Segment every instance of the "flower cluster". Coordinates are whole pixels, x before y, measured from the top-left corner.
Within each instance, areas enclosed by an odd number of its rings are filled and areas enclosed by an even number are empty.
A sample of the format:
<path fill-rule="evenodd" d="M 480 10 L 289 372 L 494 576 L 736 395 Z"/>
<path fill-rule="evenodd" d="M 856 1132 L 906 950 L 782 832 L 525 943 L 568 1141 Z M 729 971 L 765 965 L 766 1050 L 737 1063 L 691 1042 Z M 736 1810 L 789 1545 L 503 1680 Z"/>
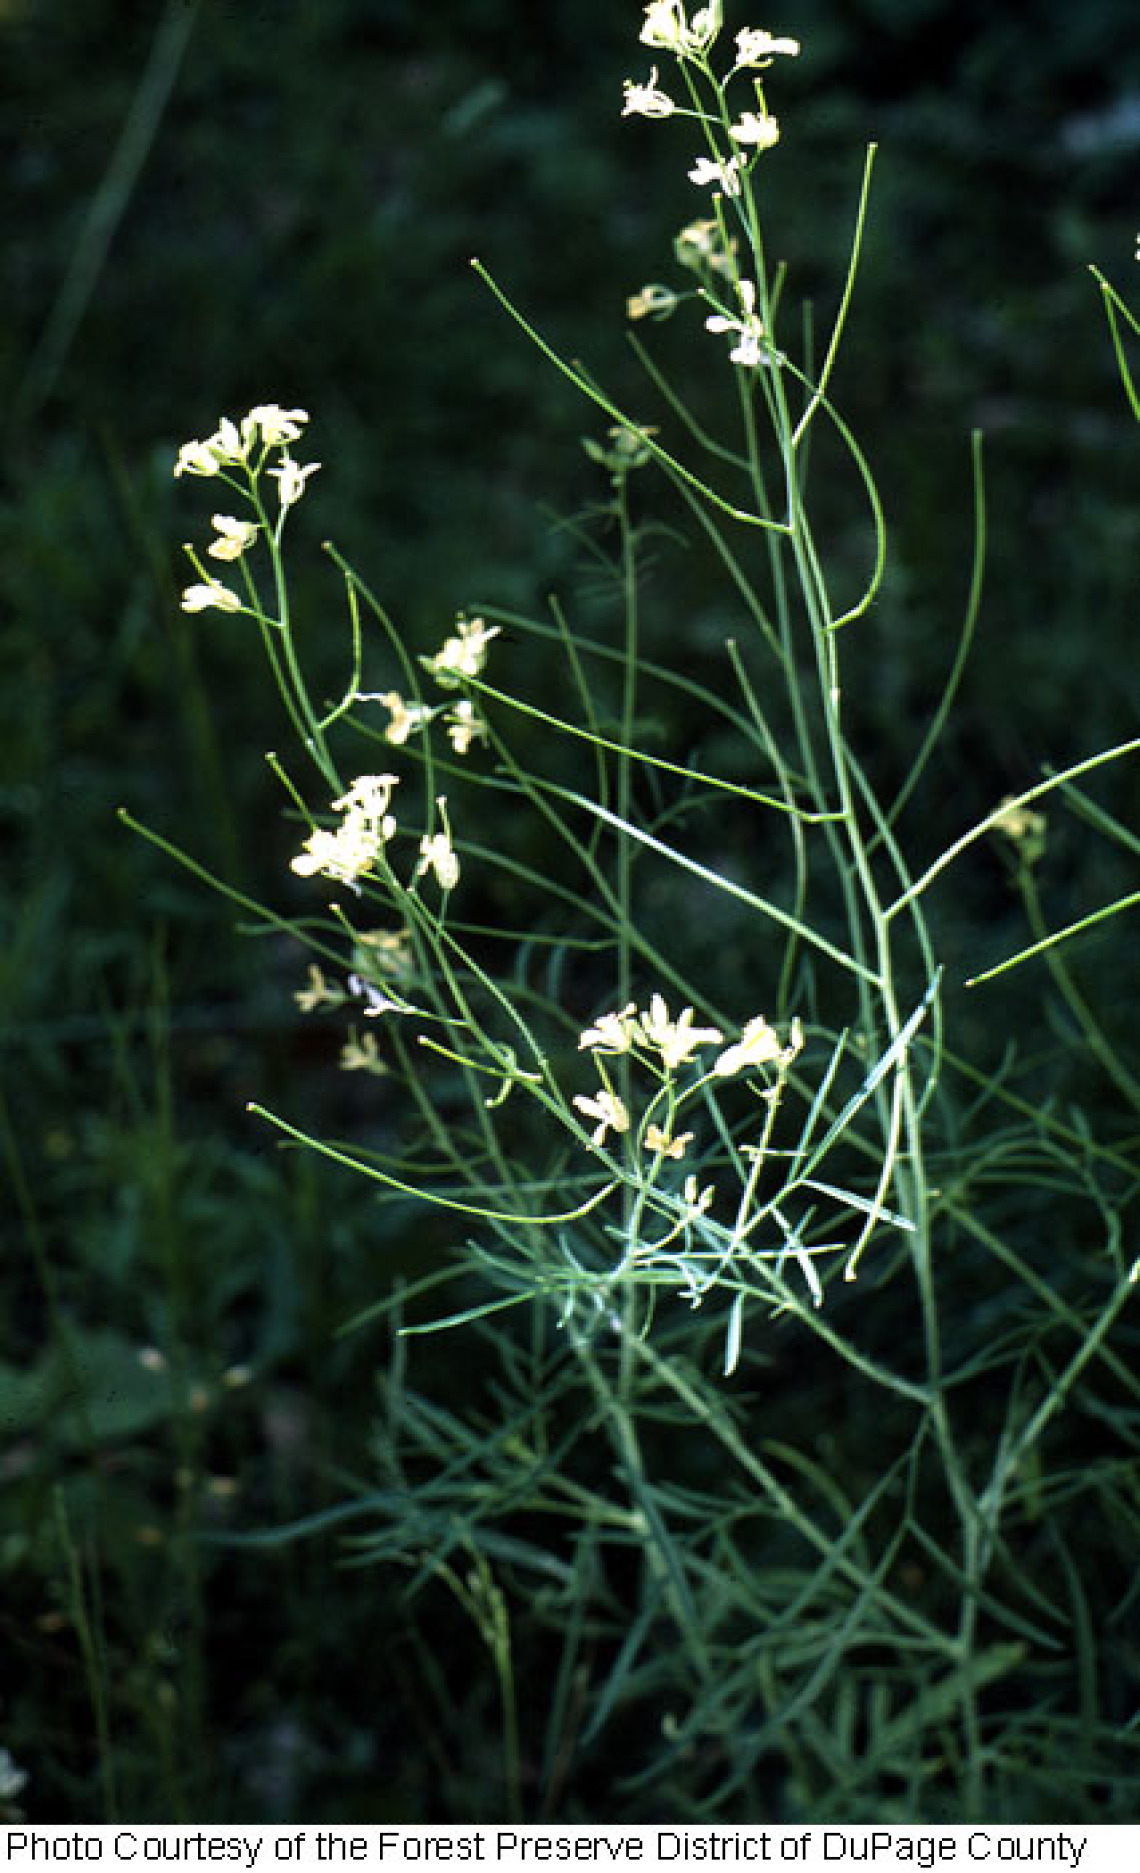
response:
<path fill-rule="evenodd" d="M 375 871 L 378 857 L 397 832 L 397 822 L 390 809 L 392 789 L 399 783 L 397 775 L 387 774 L 359 776 L 344 795 L 332 802 L 333 810 L 342 814 L 341 824 L 334 829 L 315 828 L 306 840 L 301 852 L 291 860 L 291 869 L 303 876 L 323 875 L 354 886 L 359 878 Z M 420 838 L 420 856 L 413 875 L 417 879 L 431 873 L 444 891 L 453 889 L 460 876 L 460 862 L 453 848 L 443 795 L 436 802 L 444 828 Z"/>
<path fill-rule="evenodd" d="M 713 113 L 686 111 L 704 122 L 709 147 L 694 159 L 687 176 L 696 187 L 712 187 L 729 204 L 743 203 L 746 183 L 757 158 L 780 141 L 779 121 L 767 110 L 760 81 L 755 81 L 756 105 L 730 122 L 724 100 L 727 83 L 740 71 L 766 69 L 777 56 L 798 56 L 799 41 L 757 28 L 743 28 L 736 35 L 736 59 L 723 81 L 716 80 L 707 57 L 723 25 L 722 0 L 715 0 L 688 16 L 681 0 L 649 0 L 640 36 L 643 43 L 697 64 L 704 79 L 716 86 L 717 108 Z M 740 278 L 735 256 L 737 241 L 728 235 L 718 211 L 718 217 L 692 223 L 678 238 L 675 251 L 681 264 L 699 273 L 720 272 L 735 283 L 743 313 L 733 317 L 719 307 L 706 323 L 709 330 L 737 333 L 730 360 L 752 370 L 776 356 L 764 342 L 765 329 L 756 311 L 758 290 L 754 281 Z M 625 80 L 623 113 L 658 118 L 672 115 L 678 107 L 659 86 L 656 65 L 645 84 Z M 661 283 L 651 283 L 626 300 L 630 319 L 669 316 L 679 297 Z"/>
<path fill-rule="evenodd" d="M 289 455 L 289 445 L 300 438 L 309 413 L 302 409 L 287 409 L 275 404 L 257 405 L 237 422 L 223 416 L 213 435 L 204 440 L 191 440 L 181 446 L 173 471 L 175 476 L 221 477 L 240 487 L 230 471 L 241 471 L 247 485 L 243 490 L 261 517 L 262 511 L 256 496 L 257 481 L 271 450 L 281 449 L 283 459 L 267 471 L 277 481 L 280 509 L 292 507 L 303 495 L 307 481 L 320 467 L 319 463 L 300 465 Z M 184 589 L 180 607 L 189 613 L 212 609 L 235 613 L 251 609 L 234 590 L 207 571 L 189 546 L 186 550 L 201 578 Z M 239 562 L 258 538 L 264 521 L 246 521 L 220 511 L 211 517 L 216 536 L 206 550 L 210 557 L 228 563 Z"/>
<path fill-rule="evenodd" d="M 593 1025 L 581 1033 L 578 1047 L 611 1056 L 647 1047 L 657 1054 L 666 1073 L 673 1073 L 706 1046 L 723 1044 L 726 1036 L 716 1027 L 696 1027 L 693 1007 L 685 1007 L 673 1021 L 663 995 L 654 992 L 648 1009 L 639 1012 L 632 1002 L 620 1011 L 602 1014 Z M 718 1055 L 711 1072 L 721 1077 L 731 1076 L 754 1067 L 775 1065 L 785 1072 L 802 1048 L 805 1037 L 798 1017 L 792 1021 L 788 1044 L 781 1046 L 777 1032 L 760 1014 L 746 1023 L 738 1039 Z"/>
<path fill-rule="evenodd" d="M 391 774 L 359 776 L 346 794 L 332 803 L 333 809 L 344 816 L 335 831 L 317 827 L 305 842 L 302 852 L 291 860 L 291 868 L 301 876 L 311 876 L 319 873 L 341 882 L 352 884 L 361 876 L 372 871 L 383 847 L 396 832 L 396 820 L 389 810 L 392 789 L 398 784 L 398 777 Z"/>
<path fill-rule="evenodd" d="M 673 1019 L 663 995 L 654 992 L 645 1010 L 630 1001 L 622 1009 L 604 1013 L 579 1036 L 579 1051 L 590 1049 L 605 1083 L 604 1060 L 618 1055 L 654 1055 L 666 1087 L 671 1089 L 675 1073 L 695 1059 L 705 1047 L 722 1048 L 708 1074 L 703 1074 L 696 1085 L 713 1076 L 727 1078 L 757 1068 L 776 1070 L 778 1089 L 805 1041 L 799 1018 L 792 1021 L 788 1040 L 784 1045 L 765 1017 L 757 1015 L 746 1023 L 737 1041 L 725 1046 L 725 1036 L 718 1027 L 697 1025 L 693 1007 L 687 1006 Z M 596 1094 L 575 1096 L 574 1107 L 597 1122 L 590 1142 L 600 1146 L 610 1131 L 620 1134 L 629 1132 L 633 1123 L 628 1108 L 606 1082 Z M 682 1159 L 695 1134 L 691 1131 L 677 1132 L 672 1130 L 678 1099 L 670 1092 L 670 1121 L 665 1127 L 650 1119 L 645 1125 L 642 1140 L 644 1149 L 658 1158 Z M 682 1097 L 696 1088 L 691 1085 Z"/>
<path fill-rule="evenodd" d="M 406 699 L 399 690 L 369 692 L 357 691 L 356 701 L 381 703 L 388 712 L 388 724 L 384 731 L 385 740 L 396 746 L 404 745 L 414 736 L 424 731 L 436 718 L 442 716 L 449 741 L 457 755 L 466 755 L 474 743 L 488 739 L 488 725 L 468 696 L 448 705 L 436 706 Z M 423 656 L 419 660 L 441 687 L 453 690 L 469 678 L 478 676 L 485 666 L 489 644 L 501 627 L 488 627 L 481 618 L 468 619 L 460 613 L 454 633 L 446 639 L 441 649 L 432 657 Z"/>
<path fill-rule="evenodd" d="M 286 410 L 277 404 L 255 406 L 236 425 L 229 417 L 223 417 L 213 435 L 204 441 L 193 440 L 181 446 L 174 471 L 175 477 L 187 473 L 201 476 L 215 476 L 224 468 L 248 465 L 255 450 L 287 445 L 299 439 L 304 425 L 309 421 L 308 412 L 302 409 Z"/>
<path fill-rule="evenodd" d="M 389 712 L 389 723 L 384 732 L 386 741 L 394 745 L 402 745 L 423 729 L 442 713 L 448 737 L 456 753 L 462 755 L 466 754 L 474 742 L 486 740 L 488 732 L 487 723 L 478 713 L 470 699 L 464 698 L 444 711 L 426 704 L 407 702 L 397 690 L 374 695 L 360 695 L 358 700 L 380 700 Z"/>

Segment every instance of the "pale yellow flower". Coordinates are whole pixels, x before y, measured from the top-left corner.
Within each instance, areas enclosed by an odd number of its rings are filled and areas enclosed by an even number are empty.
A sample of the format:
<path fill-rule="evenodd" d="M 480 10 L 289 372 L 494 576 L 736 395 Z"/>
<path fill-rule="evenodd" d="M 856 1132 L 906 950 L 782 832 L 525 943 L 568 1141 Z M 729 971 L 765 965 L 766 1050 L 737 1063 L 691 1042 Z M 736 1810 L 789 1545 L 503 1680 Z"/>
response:
<path fill-rule="evenodd" d="M 691 1174 L 686 1178 L 683 1188 L 683 1194 L 688 1211 L 685 1221 L 691 1221 L 704 1214 L 711 1207 L 716 1195 L 715 1186 L 710 1185 L 700 1190 L 696 1174 Z"/>
<path fill-rule="evenodd" d="M 173 473 L 176 478 L 187 472 L 200 476 L 214 476 L 220 472 L 221 464 L 220 458 L 208 441 L 200 441 L 194 440 L 181 446 Z"/>
<path fill-rule="evenodd" d="M 716 183 L 729 197 L 739 196 L 741 189 L 741 171 L 743 160 L 738 154 L 726 160 L 719 159 L 715 160 L 702 156 L 696 159 L 695 166 L 688 173 L 690 181 L 700 186 Z"/>
<path fill-rule="evenodd" d="M 690 270 L 699 271 L 706 267 L 729 277 L 736 277 L 735 254 L 739 245 L 735 237 L 729 237 L 726 245 L 720 226 L 715 219 L 702 219 L 688 224 L 675 239 L 674 249 L 678 262 Z"/>
<path fill-rule="evenodd" d="M 611 1054 L 626 1053 L 639 1035 L 639 1025 L 634 1002 L 630 1002 L 622 1011 L 603 1014 L 594 1025 L 581 1033 L 579 1044 L 579 1051 L 589 1047 Z"/>
<path fill-rule="evenodd" d="M 233 613 L 243 610 L 242 598 L 220 582 L 210 581 L 189 586 L 183 591 L 180 608 L 188 612 L 196 612 L 211 608 Z"/>
<path fill-rule="evenodd" d="M 398 776 L 388 773 L 377 775 L 362 775 L 353 781 L 345 795 L 332 802 L 333 808 L 350 816 L 359 816 L 371 825 L 380 827 L 384 840 L 390 839 L 397 828 L 389 810 L 392 789 L 399 784 Z"/>
<path fill-rule="evenodd" d="M 746 1023 L 739 1040 L 724 1051 L 715 1062 L 714 1073 L 723 1076 L 730 1076 L 756 1066 L 775 1064 L 784 1070 L 801 1050 L 804 1043 L 803 1028 L 797 1016 L 792 1022 L 788 1044 L 782 1047 L 777 1032 L 763 1016 L 756 1016 Z"/>
<path fill-rule="evenodd" d="M 378 1043 L 374 1032 L 366 1030 L 362 1036 L 351 1030 L 349 1039 L 342 1049 L 339 1064 L 344 1071 L 365 1071 L 381 1077 L 388 1072 L 380 1058 Z"/>
<path fill-rule="evenodd" d="M 264 442 L 271 446 L 286 444 L 299 439 L 303 425 L 309 421 L 308 412 L 302 409 L 286 410 L 275 404 L 254 406 L 243 420 L 241 433 L 251 441 L 255 431 L 259 431 Z"/>
<path fill-rule="evenodd" d="M 312 876 L 319 873 L 345 883 L 354 883 L 356 879 L 372 870 L 383 842 L 377 830 L 373 829 L 359 816 L 351 815 L 335 832 L 324 828 L 315 829 L 305 841 L 302 852 L 291 860 L 291 868 L 300 876 Z"/>
<path fill-rule="evenodd" d="M 327 982 L 322 971 L 317 964 L 309 964 L 309 987 L 296 992 L 294 998 L 302 1012 L 311 1012 L 322 1006 L 340 1006 L 346 999 L 342 991 Z"/>
<path fill-rule="evenodd" d="M 377 699 L 388 709 L 390 720 L 385 732 L 385 740 L 394 745 L 401 745 L 407 742 L 411 735 L 420 731 L 432 718 L 433 711 L 427 705 L 405 702 L 399 692 L 393 691 L 378 695 Z"/>
<path fill-rule="evenodd" d="M 653 67 L 646 85 L 639 85 L 629 79 L 623 80 L 624 100 L 622 115 L 639 114 L 654 118 L 663 118 L 671 115 L 676 107 L 672 99 L 657 88 L 657 68 Z"/>
<path fill-rule="evenodd" d="M 455 634 L 446 639 L 440 651 L 433 658 L 421 657 L 420 661 L 444 688 L 456 688 L 463 677 L 479 676 L 485 666 L 489 642 L 500 630 L 499 626 L 488 627 L 481 618 L 467 619 L 461 615 L 457 620 Z"/>
<path fill-rule="evenodd" d="M 218 474 L 222 466 L 231 466 L 245 461 L 247 443 L 231 419 L 222 418 L 213 436 L 204 441 L 191 441 L 181 447 L 174 471 L 175 477 L 185 473 L 207 476 Z"/>
<path fill-rule="evenodd" d="M 221 560 L 232 561 L 241 557 L 256 540 L 258 529 L 256 525 L 224 514 L 213 514 L 212 523 L 218 536 L 207 549 L 210 555 Z"/>
<path fill-rule="evenodd" d="M 689 1059 L 697 1049 L 704 1045 L 722 1042 L 724 1037 L 718 1028 L 697 1029 L 693 1026 L 694 1014 L 692 1007 L 683 1008 L 675 1023 L 670 1020 L 668 1008 L 662 996 L 656 992 L 651 999 L 650 1010 L 642 1012 L 640 1019 L 641 1032 L 647 1042 L 658 1051 L 666 1069 L 672 1071 Z"/>
<path fill-rule="evenodd" d="M 341 825 L 333 831 L 319 827 L 310 834 L 301 853 L 291 861 L 291 868 L 301 876 L 310 876 L 319 873 L 350 884 L 373 868 L 382 846 L 396 833 L 396 820 L 388 810 L 392 788 L 398 783 L 398 776 L 386 774 L 358 776 L 344 796 L 333 802 L 334 809 L 345 814 Z"/>
<path fill-rule="evenodd" d="M 456 753 L 461 756 L 466 754 L 474 742 L 487 740 L 488 734 L 487 722 L 479 715 L 470 699 L 461 699 L 448 713 L 445 719 L 447 735 Z"/>
<path fill-rule="evenodd" d="M 242 431 L 229 417 L 222 417 L 213 437 L 209 439 L 208 445 L 225 463 L 234 464 L 244 459 L 251 436 L 243 425 Z"/>
<path fill-rule="evenodd" d="M 652 282 L 645 286 L 637 293 L 627 298 L 626 307 L 627 316 L 633 321 L 648 317 L 662 319 L 670 315 L 678 303 L 678 295 L 663 284 Z"/>
<path fill-rule="evenodd" d="M 303 497 L 307 479 L 321 468 L 321 463 L 313 463 L 303 466 L 290 459 L 285 460 L 281 465 L 269 470 L 270 475 L 278 480 L 280 505 L 284 508 L 292 506 Z"/>
<path fill-rule="evenodd" d="M 415 876 L 419 877 L 432 872 L 441 888 L 446 891 L 453 889 L 457 883 L 460 875 L 460 864 L 447 832 L 442 831 L 431 835 L 425 835 L 420 842 L 421 856 L 416 866 Z"/>
<path fill-rule="evenodd" d="M 222 467 L 245 463 L 259 434 L 266 445 L 275 446 L 296 440 L 301 434 L 300 425 L 308 421 L 308 412 L 301 410 L 285 410 L 280 406 L 271 404 L 254 407 L 241 421 L 240 427 L 227 417 L 222 418 L 213 436 L 204 441 L 195 440 L 182 445 L 174 471 L 175 477 L 187 473 L 203 476 L 217 475 Z"/>
<path fill-rule="evenodd" d="M 743 316 L 735 318 L 715 314 L 706 319 L 706 329 L 713 333 L 734 332 L 739 334 L 737 342 L 730 354 L 731 361 L 748 366 L 756 366 L 762 361 L 764 354 L 763 346 L 764 330 L 763 321 L 755 314 L 756 288 L 752 281 L 747 279 L 739 281 L 739 292 L 743 309 Z"/>
<path fill-rule="evenodd" d="M 603 1087 L 595 1096 L 577 1095 L 572 1102 L 575 1108 L 598 1121 L 592 1136 L 592 1144 L 601 1145 L 610 1129 L 620 1134 L 630 1129 L 630 1117 L 621 1099 Z"/>
<path fill-rule="evenodd" d="M 1044 830 L 1047 822 L 1045 815 L 1024 805 L 1015 804 L 1017 796 L 1006 796 L 1002 803 L 1003 811 L 1000 818 L 994 822 L 996 828 L 1013 840 L 1020 841 L 1032 836 L 1039 836 Z"/>
<path fill-rule="evenodd" d="M 994 823 L 994 829 L 1003 834 L 1017 846 L 1023 863 L 1028 867 L 1036 864 L 1046 849 L 1047 816 L 1027 806 L 1015 804 L 1016 796 L 1006 796 L 1002 803 L 1004 811 Z"/>
<path fill-rule="evenodd" d="M 681 0 L 651 0 L 640 35 L 641 41 L 649 46 L 671 50 L 684 58 L 700 56 L 710 47 L 721 27 L 723 16 L 721 0 L 715 0 L 695 12 L 690 23 L 686 18 Z"/>
<path fill-rule="evenodd" d="M 690 1131 L 671 1137 L 652 1122 L 647 1128 L 644 1140 L 644 1149 L 672 1159 L 682 1158 L 689 1143 L 695 1135 Z"/>
<path fill-rule="evenodd" d="M 800 42 L 790 37 L 775 37 L 765 30 L 746 27 L 736 34 L 737 56 L 737 67 L 764 67 L 771 63 L 774 55 L 797 56 L 801 50 Z"/>
<path fill-rule="evenodd" d="M 760 149 L 772 148 L 779 140 L 780 132 L 778 120 L 767 113 L 744 112 L 739 122 L 730 126 L 730 134 L 736 142 L 756 145 Z"/>

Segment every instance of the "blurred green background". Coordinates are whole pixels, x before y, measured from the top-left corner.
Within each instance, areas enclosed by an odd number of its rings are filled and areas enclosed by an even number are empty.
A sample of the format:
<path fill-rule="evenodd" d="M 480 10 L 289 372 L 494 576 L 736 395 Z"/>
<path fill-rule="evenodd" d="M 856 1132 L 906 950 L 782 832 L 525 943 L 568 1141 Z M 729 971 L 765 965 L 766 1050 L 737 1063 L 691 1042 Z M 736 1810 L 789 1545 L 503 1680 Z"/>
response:
<path fill-rule="evenodd" d="M 329 535 L 377 590 L 417 650 L 435 648 L 458 607 L 483 599 L 534 609 L 582 572 L 574 540 L 552 522 L 601 496 L 578 439 L 599 425 L 500 313 L 467 264 L 477 254 L 543 332 L 652 420 L 657 412 L 625 342 L 625 294 L 673 269 L 671 237 L 695 212 L 684 127 L 620 118 L 621 78 L 647 75 L 637 4 L 401 0 L 0 0 L 0 138 L 5 186 L 0 323 L 0 805 L 6 830 L 0 975 L 4 1175 L 0 1740 L 30 1774 L 19 1804 L 34 1820 L 151 1819 L 462 1819 L 483 1765 L 428 1746 L 435 1696 L 482 1714 L 481 1668 L 468 1640 L 445 1690 L 431 1685 L 381 1576 L 342 1568 L 334 1533 L 267 1553 L 200 1542 L 200 1531 L 264 1528 L 339 1501 L 369 1469 L 382 1333 L 337 1337 L 342 1322 L 419 1264 L 425 1230 L 412 1213 L 377 1212 L 352 1180 L 276 1148 L 243 1110 L 254 1097 L 330 1133 L 368 1122 L 368 1090 L 335 1071 L 337 1030 L 296 1014 L 300 960 L 287 943 L 238 940 L 233 910 L 118 825 L 122 804 L 251 896 L 282 902 L 290 838 L 263 757 L 285 734 L 257 641 L 224 616 L 180 613 L 180 540 L 200 536 L 210 501 L 170 474 L 178 444 L 262 400 L 307 407 L 314 417 L 302 456 L 325 464 L 297 517 L 295 566 L 318 693 L 343 679 L 342 601 L 317 544 Z M 922 832 L 932 853 L 1011 787 L 1135 732 L 1139 461 L 1088 262 L 1128 291 L 1140 204 L 1140 41 L 1126 0 L 995 8 L 940 0 L 792 0 L 763 20 L 730 5 L 728 28 L 760 23 L 804 42 L 771 90 L 785 138 L 770 160 L 770 248 L 824 324 L 836 297 L 866 142 L 881 144 L 867 257 L 835 391 L 880 476 L 891 531 L 892 569 L 865 633 L 854 721 L 880 778 L 897 781 L 950 657 L 970 574 L 969 429 L 986 429 L 992 554 L 978 647 Z M 1118 1023 L 1135 1015 L 1134 941 L 1103 936 L 1095 982 Z M 680 662 L 724 633 L 714 603 L 679 572 Z M 965 889 L 997 927 L 995 958 L 1021 939 L 997 860 Z M 1071 915 L 1124 889 L 1110 855 L 1079 872 Z M 1082 840 L 1061 828 L 1053 852 L 1058 920 Z M 836 553 L 865 556 L 844 493 L 834 516 Z M 650 335 L 665 358 L 692 355 L 677 322 Z M 1127 775 L 1099 796 L 1134 824 Z"/>

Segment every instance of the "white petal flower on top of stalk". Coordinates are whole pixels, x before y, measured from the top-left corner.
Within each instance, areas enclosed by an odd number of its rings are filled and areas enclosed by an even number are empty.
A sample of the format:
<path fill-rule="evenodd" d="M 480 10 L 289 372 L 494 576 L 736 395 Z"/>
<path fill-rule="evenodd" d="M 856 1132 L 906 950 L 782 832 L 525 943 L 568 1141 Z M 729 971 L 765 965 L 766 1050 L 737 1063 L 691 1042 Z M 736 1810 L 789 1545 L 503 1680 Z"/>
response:
<path fill-rule="evenodd" d="M 224 514 L 213 514 L 212 523 L 218 537 L 206 548 L 209 554 L 218 559 L 230 561 L 240 558 L 256 540 L 258 529 L 256 525 Z"/>
<path fill-rule="evenodd" d="M 242 433 L 249 443 L 257 432 L 268 446 L 276 446 L 289 443 L 299 439 L 303 427 L 309 420 L 308 411 L 301 409 L 287 410 L 276 404 L 254 406 L 242 421 Z"/>
<path fill-rule="evenodd" d="M 638 114 L 653 118 L 663 118 L 672 114 L 676 107 L 673 100 L 665 93 L 657 88 L 657 68 L 653 67 L 648 80 L 643 86 L 627 79 L 623 81 L 624 99 L 622 115 Z"/>
<path fill-rule="evenodd" d="M 789 37 L 775 37 L 764 29 L 746 28 L 736 33 L 737 59 L 737 68 L 760 68 L 768 66 L 776 55 L 797 56 L 801 49 L 799 41 Z"/>
<path fill-rule="evenodd" d="M 714 0 L 694 13 L 690 23 L 687 19 L 681 0 L 650 0 L 640 35 L 641 42 L 650 46 L 669 50 L 683 57 L 695 57 L 703 55 L 713 43 L 722 25 L 723 13 L 721 0 Z"/>
<path fill-rule="evenodd" d="M 731 197 L 739 196 L 741 189 L 741 174 L 743 159 L 738 153 L 729 158 L 714 160 L 704 156 L 697 158 L 693 168 L 688 173 L 689 179 L 698 186 L 714 184 L 721 188 L 725 194 Z"/>
<path fill-rule="evenodd" d="M 620 1134 L 629 1131 L 631 1121 L 628 1112 L 621 1099 L 604 1087 L 595 1096 L 577 1095 L 572 1102 L 575 1108 L 598 1122 L 592 1134 L 592 1143 L 597 1146 L 603 1143 L 610 1129 Z"/>
<path fill-rule="evenodd" d="M 706 319 L 706 329 L 715 333 L 734 332 L 738 334 L 737 343 L 729 354 L 731 361 L 746 366 L 757 366 L 763 359 L 765 330 L 763 322 L 756 313 L 756 287 L 752 281 L 747 279 L 739 281 L 739 292 L 743 310 L 742 316 L 736 318 L 715 314 Z"/>
<path fill-rule="evenodd" d="M 778 120 L 765 112 L 743 112 L 738 123 L 730 125 L 730 134 L 736 142 L 756 145 L 758 149 L 769 149 L 779 141 L 780 131 Z"/>
<path fill-rule="evenodd" d="M 684 1008 L 675 1022 L 670 1020 L 667 1004 L 658 992 L 651 999 L 650 1010 L 642 1012 L 640 1020 L 641 1031 L 645 1039 L 659 1054 L 666 1069 L 672 1071 L 684 1063 L 703 1045 L 722 1042 L 724 1037 L 720 1030 L 712 1027 L 700 1029 L 693 1026 L 694 1014 L 692 1007 Z"/>

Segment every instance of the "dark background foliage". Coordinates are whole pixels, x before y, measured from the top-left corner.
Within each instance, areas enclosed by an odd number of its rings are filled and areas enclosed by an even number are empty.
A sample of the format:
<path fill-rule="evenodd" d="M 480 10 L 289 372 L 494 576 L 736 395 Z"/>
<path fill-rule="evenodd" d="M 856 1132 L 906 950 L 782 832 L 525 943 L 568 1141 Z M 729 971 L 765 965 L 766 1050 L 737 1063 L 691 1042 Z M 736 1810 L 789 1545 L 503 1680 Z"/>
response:
<path fill-rule="evenodd" d="M 595 420 L 504 320 L 467 263 L 477 253 L 541 330 L 629 399 L 647 396 L 625 342 L 625 293 L 670 271 L 671 235 L 690 213 L 684 129 L 618 118 L 622 76 L 645 77 L 639 5 L 502 0 L 198 0 L 4 0 L 0 7 L 0 156 L 6 181 L 0 404 L 7 424 L 0 490 L 0 805 L 7 831 L 0 988 L 4 1027 L 4 1649 L 0 1736 L 31 1773 L 25 1808 L 37 1820 L 95 1819 L 116 1800 L 138 1818 L 459 1818 L 480 1764 L 423 1752 L 433 1698 L 399 1604 L 376 1572 L 342 1570 L 334 1537 L 260 1553 L 201 1544 L 202 1526 L 256 1529 L 333 1504 L 368 1463 L 382 1336 L 337 1337 L 342 1323 L 435 1248 L 413 1213 L 377 1214 L 353 1183 L 271 1149 L 243 1109 L 256 1096 L 327 1129 L 352 1126 L 363 1096 L 334 1071 L 336 1035 L 295 1015 L 298 957 L 280 944 L 236 940 L 233 911 L 117 824 L 121 803 L 246 892 L 279 900 L 288 838 L 262 758 L 283 736 L 256 642 L 222 616 L 179 613 L 179 540 L 199 534 L 208 503 L 169 474 L 178 443 L 265 399 L 312 410 L 311 452 L 325 464 L 298 516 L 297 572 L 313 664 L 331 692 L 342 676 L 342 606 L 317 543 L 329 534 L 381 594 L 415 649 L 432 647 L 457 608 L 480 598 L 533 607 L 581 571 L 572 538 L 550 521 L 600 498 L 596 474 L 577 444 Z M 778 75 L 785 140 L 770 162 L 770 247 L 827 320 L 869 139 L 881 144 L 868 251 L 836 392 L 881 477 L 893 545 L 890 578 L 866 623 L 856 726 L 885 781 L 906 771 L 906 727 L 936 696 L 969 580 L 969 429 L 987 431 L 992 555 L 977 655 L 935 778 L 942 805 L 922 830 L 932 852 L 1011 786 L 1135 731 L 1136 451 L 1087 262 L 1129 288 L 1140 136 L 1140 43 L 1124 0 L 995 8 L 954 0 L 789 0 L 779 16 L 729 18 L 799 35 L 804 56 Z M 652 652 L 685 661 L 724 633 L 704 589 L 681 570 Z M 994 955 L 1017 945 L 1019 922 L 997 861 L 963 887 L 994 931 Z M 1095 951 L 1101 1005 L 1132 1015 L 1128 936 L 1114 929 Z M 109 1711 L 78 1687 L 77 1603 L 116 1688 Z M 480 1664 L 458 1638 L 451 1696 L 481 1723 Z M 1073 913 L 1124 888 L 1108 862 L 1081 877 Z M 1053 884 L 1060 919 L 1080 840 L 1059 831 Z M 683 355 L 683 334 L 662 327 L 661 356 Z M 850 515 L 837 504 L 833 538 L 842 556 Z M 1125 778 L 1105 797 L 1127 818 Z"/>

